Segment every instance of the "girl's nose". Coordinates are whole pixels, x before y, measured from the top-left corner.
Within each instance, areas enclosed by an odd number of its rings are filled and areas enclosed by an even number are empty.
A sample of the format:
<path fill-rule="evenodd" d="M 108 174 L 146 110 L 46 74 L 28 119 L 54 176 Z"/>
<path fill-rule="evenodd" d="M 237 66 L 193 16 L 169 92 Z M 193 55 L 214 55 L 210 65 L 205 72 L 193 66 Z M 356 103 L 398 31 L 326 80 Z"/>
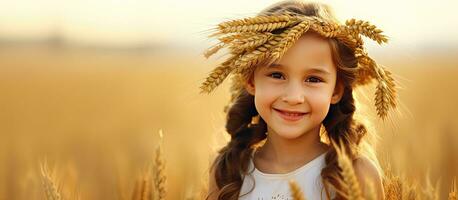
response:
<path fill-rule="evenodd" d="M 283 97 L 280 99 L 285 102 L 292 105 L 304 103 L 305 96 L 304 95 L 304 90 L 301 85 L 297 84 L 289 84 L 287 88 L 285 88 L 285 91 Z"/>

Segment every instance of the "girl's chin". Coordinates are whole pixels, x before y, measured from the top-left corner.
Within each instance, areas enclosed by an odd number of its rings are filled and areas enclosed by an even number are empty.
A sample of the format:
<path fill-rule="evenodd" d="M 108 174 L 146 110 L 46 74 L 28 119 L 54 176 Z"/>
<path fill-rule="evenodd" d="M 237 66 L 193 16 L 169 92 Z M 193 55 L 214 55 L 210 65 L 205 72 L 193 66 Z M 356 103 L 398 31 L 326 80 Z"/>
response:
<path fill-rule="evenodd" d="M 277 135 L 283 138 L 288 139 L 292 139 L 302 136 L 305 131 L 296 130 L 286 129 L 284 130 L 282 130 L 276 131 Z"/>

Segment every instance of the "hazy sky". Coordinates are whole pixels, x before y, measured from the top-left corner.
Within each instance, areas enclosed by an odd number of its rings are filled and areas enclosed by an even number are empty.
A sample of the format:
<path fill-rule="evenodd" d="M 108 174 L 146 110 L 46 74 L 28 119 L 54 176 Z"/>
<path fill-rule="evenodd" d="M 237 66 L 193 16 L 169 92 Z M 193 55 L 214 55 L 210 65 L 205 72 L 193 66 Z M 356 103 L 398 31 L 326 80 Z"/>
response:
<path fill-rule="evenodd" d="M 251 16 L 255 14 L 267 6 L 278 1 L 272 0 L 232 0 L 228 1 L 212 0 L 69 0 L 21 0 L 7 1 L 0 1 L 0 37 L 4 39 L 30 39 L 45 38 L 55 34 L 60 34 L 67 40 L 73 42 L 107 45 L 125 45 L 147 43 L 170 43 L 168 42 L 195 44 L 206 43 L 207 30 L 223 20 Z M 329 3 L 334 9 L 338 17 L 342 22 L 351 17 L 369 21 L 383 30 L 395 44 L 410 46 L 438 41 L 454 44 L 458 44 L 458 16 L 456 9 L 458 5 L 458 0 L 440 0 L 432 1 L 410 0 L 386 0 L 382 1 L 356 0 L 328 0 L 323 2 Z"/>

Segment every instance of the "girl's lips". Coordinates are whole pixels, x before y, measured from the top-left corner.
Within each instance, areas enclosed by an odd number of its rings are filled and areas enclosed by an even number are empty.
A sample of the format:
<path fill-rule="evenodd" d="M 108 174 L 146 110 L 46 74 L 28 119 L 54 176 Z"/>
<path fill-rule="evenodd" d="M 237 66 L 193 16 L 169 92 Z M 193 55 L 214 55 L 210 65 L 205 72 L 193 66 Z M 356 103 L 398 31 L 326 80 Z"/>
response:
<path fill-rule="evenodd" d="M 302 119 L 306 113 L 290 113 L 282 110 L 276 109 L 274 109 L 282 118 L 288 121 L 296 121 Z"/>

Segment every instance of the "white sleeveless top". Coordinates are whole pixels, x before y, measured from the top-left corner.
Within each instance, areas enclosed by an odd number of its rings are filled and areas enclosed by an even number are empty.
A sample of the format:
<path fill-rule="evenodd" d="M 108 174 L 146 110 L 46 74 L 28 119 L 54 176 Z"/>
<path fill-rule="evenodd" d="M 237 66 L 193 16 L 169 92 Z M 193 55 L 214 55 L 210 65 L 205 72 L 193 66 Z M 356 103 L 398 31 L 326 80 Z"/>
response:
<path fill-rule="evenodd" d="M 325 165 L 325 156 L 327 152 L 322 154 L 295 170 L 291 172 L 280 174 L 270 174 L 259 171 L 253 164 L 253 156 L 255 151 L 253 151 L 249 162 L 248 175 L 244 177 L 242 187 L 240 191 L 239 200 L 292 200 L 289 184 L 288 180 L 292 179 L 296 181 L 300 187 L 306 199 L 315 200 L 321 200 L 320 199 L 326 200 L 326 196 L 320 174 L 322 169 Z M 331 199 L 335 197 L 335 192 L 331 190 Z M 253 191 L 249 191 L 254 187 Z"/>

